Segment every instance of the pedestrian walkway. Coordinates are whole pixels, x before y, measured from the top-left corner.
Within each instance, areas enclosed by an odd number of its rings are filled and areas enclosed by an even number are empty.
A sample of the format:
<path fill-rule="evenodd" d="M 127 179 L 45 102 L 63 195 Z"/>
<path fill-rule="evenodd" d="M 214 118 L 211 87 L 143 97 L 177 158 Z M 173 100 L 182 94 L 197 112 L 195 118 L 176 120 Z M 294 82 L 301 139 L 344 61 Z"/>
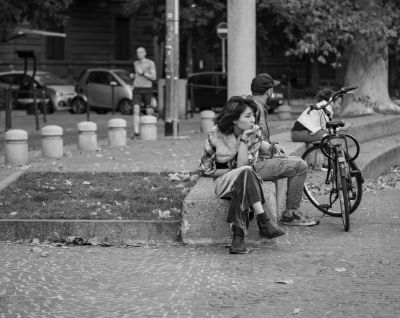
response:
<path fill-rule="evenodd" d="M 140 247 L 121 248 L 32 246 L 28 244 L 0 243 L 0 317 L 41 317 L 86 318 L 175 317 L 254 317 L 259 318 L 304 317 L 310 318 L 331 317 L 339 318 L 380 317 L 396 318 L 400 316 L 400 295 L 398 242 L 400 233 L 399 190 L 366 192 L 360 209 L 352 217 L 352 230 L 344 233 L 340 219 L 325 217 L 319 226 L 308 228 L 284 227 L 287 234 L 272 245 L 258 246 L 249 255 L 229 255 L 225 246 L 190 247 L 169 245 L 152 245 Z"/>

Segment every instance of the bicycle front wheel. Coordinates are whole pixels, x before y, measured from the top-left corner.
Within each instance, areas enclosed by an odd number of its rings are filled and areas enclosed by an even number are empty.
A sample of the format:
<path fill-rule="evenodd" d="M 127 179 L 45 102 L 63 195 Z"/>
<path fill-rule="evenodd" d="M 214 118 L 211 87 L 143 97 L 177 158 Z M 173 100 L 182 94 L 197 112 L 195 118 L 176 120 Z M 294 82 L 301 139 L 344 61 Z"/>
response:
<path fill-rule="evenodd" d="M 346 174 L 346 169 L 345 165 L 348 163 L 338 163 L 337 183 L 338 187 L 338 196 L 341 210 L 341 214 L 345 232 L 349 231 L 350 227 L 350 219 L 349 214 L 350 216 L 351 207 L 349 198 L 348 181 L 347 175 L 349 175 L 349 169 Z"/>
<path fill-rule="evenodd" d="M 302 159 L 308 164 L 308 171 L 307 178 L 304 185 L 304 193 L 310 203 L 320 211 L 328 215 L 335 217 L 342 217 L 339 195 L 337 180 L 334 176 L 335 168 L 331 166 L 330 176 L 327 179 L 327 174 L 330 163 L 328 158 L 324 156 L 318 146 L 313 146 L 304 152 Z M 362 194 L 362 176 L 356 173 L 350 173 L 347 180 L 347 190 L 350 207 L 349 215 L 356 210 L 360 203 Z M 354 162 L 346 162 L 349 166 L 351 172 L 355 172 L 356 168 Z"/>

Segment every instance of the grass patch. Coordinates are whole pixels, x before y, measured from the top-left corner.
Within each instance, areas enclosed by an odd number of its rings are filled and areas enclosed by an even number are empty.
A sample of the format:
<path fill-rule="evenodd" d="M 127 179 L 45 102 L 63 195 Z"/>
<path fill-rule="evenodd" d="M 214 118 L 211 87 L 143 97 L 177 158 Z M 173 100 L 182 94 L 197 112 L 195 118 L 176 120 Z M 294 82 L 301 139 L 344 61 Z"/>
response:
<path fill-rule="evenodd" d="M 0 218 L 33 219 L 97 219 L 152 220 L 161 218 L 166 219 L 179 219 L 184 199 L 190 189 L 196 182 L 194 177 L 189 179 L 189 175 L 177 174 L 172 175 L 167 173 L 65 173 L 49 172 L 41 173 L 25 173 L 14 183 L 0 192 Z"/>

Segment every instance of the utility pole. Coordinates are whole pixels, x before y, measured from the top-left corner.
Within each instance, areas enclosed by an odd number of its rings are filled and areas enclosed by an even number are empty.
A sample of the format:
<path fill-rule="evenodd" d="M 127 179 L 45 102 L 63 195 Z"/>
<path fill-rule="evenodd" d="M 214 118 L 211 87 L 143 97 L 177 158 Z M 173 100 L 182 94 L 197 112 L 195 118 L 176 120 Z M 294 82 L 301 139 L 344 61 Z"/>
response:
<path fill-rule="evenodd" d="M 166 0 L 166 33 L 165 56 L 166 89 L 165 121 L 165 136 L 169 136 L 178 137 L 178 112 L 179 108 L 178 101 L 178 90 L 179 68 L 179 0 Z"/>

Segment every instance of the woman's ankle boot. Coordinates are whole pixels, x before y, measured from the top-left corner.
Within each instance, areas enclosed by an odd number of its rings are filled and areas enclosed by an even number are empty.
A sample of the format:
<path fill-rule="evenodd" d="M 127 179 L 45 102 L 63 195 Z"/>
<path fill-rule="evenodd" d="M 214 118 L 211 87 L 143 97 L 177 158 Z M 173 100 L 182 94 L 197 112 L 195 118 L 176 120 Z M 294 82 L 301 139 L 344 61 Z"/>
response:
<path fill-rule="evenodd" d="M 255 217 L 257 218 L 257 223 L 259 227 L 259 234 L 264 237 L 271 239 L 281 236 L 285 234 L 282 230 L 271 222 L 268 218 L 266 212 L 259 214 Z"/>
<path fill-rule="evenodd" d="M 246 254 L 250 251 L 246 248 L 244 240 L 245 236 L 243 230 L 234 226 L 232 226 L 233 234 L 233 239 L 229 251 L 230 254 Z"/>

